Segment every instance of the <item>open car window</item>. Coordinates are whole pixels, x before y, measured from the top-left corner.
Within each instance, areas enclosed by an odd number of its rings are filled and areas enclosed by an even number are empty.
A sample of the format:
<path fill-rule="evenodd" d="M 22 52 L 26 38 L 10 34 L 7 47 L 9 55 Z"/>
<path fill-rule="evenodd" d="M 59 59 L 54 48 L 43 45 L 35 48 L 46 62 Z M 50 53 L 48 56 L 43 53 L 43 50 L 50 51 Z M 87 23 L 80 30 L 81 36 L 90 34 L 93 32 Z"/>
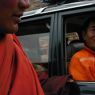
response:
<path fill-rule="evenodd" d="M 82 32 L 83 32 L 82 27 L 83 29 L 83 24 L 88 17 L 93 16 L 95 15 L 93 12 L 87 12 L 83 13 L 79 13 L 72 15 L 74 14 L 70 15 L 64 17 L 65 21 L 65 24 L 62 26 L 64 27 L 63 31 L 65 31 L 65 42 L 66 42 L 65 46 L 66 44 L 65 49 L 66 49 L 65 54 L 65 60 L 67 68 L 67 72 L 69 73 L 69 67 L 68 69 L 71 60 L 74 54 L 81 50 L 85 47 L 84 44 Z M 85 80 L 85 82 L 87 82 L 90 80 Z M 81 65 L 79 63 L 76 65 Z M 80 58 L 83 59 L 85 58 Z M 84 64 L 86 64 L 85 62 Z"/>

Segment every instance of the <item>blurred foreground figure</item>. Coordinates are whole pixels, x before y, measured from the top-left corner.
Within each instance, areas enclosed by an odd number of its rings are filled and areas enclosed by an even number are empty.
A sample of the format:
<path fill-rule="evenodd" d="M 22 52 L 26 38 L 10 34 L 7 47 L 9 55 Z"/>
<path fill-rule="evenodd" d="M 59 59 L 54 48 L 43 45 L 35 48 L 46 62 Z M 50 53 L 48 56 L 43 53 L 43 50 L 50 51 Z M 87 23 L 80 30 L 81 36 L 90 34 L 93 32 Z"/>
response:
<path fill-rule="evenodd" d="M 22 49 L 22 48 L 14 33 L 18 31 L 18 24 L 20 20 L 20 16 L 22 16 L 24 11 L 29 7 L 29 0 L 0 0 L 0 95 L 44 95 L 43 91 L 41 87 L 35 71 L 32 65 Z"/>

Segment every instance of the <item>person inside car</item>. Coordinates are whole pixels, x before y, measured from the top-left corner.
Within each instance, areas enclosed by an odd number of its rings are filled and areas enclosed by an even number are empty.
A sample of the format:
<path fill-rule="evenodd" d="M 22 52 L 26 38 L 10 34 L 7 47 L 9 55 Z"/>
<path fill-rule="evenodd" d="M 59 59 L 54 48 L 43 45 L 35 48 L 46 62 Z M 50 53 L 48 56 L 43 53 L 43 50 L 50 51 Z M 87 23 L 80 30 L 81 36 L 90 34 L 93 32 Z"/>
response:
<path fill-rule="evenodd" d="M 69 72 L 72 76 L 74 80 L 85 81 L 95 81 L 95 17 L 88 17 L 85 22 L 83 28 L 83 33 L 84 45 L 85 45 L 83 49 L 74 54 L 72 58 L 71 59 L 69 66 Z"/>
<path fill-rule="evenodd" d="M 0 0 L 0 95 L 44 95 L 44 93 L 42 89 L 36 73 L 36 72 L 33 67 L 23 50 L 15 34 L 18 30 L 18 23 L 20 22 L 20 18 L 23 14 L 23 13 L 29 6 L 29 0 Z"/>

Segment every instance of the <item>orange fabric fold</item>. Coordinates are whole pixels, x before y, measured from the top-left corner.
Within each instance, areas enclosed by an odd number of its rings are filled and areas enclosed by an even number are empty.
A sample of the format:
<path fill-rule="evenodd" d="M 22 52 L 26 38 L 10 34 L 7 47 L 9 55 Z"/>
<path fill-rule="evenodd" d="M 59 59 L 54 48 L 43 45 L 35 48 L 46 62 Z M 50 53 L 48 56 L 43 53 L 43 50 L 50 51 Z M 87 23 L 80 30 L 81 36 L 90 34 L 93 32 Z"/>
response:
<path fill-rule="evenodd" d="M 0 52 L 1 50 L 0 55 L 0 95 L 44 95 L 43 91 L 40 85 L 40 83 L 37 77 L 37 75 L 32 65 L 28 59 L 23 51 L 19 42 L 14 34 L 8 34 L 1 40 L 0 41 Z"/>

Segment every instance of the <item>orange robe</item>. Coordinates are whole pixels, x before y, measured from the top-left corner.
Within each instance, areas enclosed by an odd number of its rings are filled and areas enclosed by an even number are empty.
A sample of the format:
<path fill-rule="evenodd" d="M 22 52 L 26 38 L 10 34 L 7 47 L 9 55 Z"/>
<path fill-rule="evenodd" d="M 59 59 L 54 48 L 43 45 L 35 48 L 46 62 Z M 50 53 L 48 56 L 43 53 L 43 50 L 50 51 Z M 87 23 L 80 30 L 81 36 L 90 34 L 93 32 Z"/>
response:
<path fill-rule="evenodd" d="M 95 81 L 95 52 L 90 49 L 86 47 L 85 48 L 81 50 L 75 54 L 74 55 L 71 60 L 69 66 L 69 72 L 72 76 L 74 80 L 87 81 Z"/>
<path fill-rule="evenodd" d="M 0 95 L 44 95 L 43 91 L 41 87 L 35 71 L 32 65 L 29 61 L 22 49 L 19 42 L 14 34 L 8 34 L 1 40 L 0 41 Z"/>

